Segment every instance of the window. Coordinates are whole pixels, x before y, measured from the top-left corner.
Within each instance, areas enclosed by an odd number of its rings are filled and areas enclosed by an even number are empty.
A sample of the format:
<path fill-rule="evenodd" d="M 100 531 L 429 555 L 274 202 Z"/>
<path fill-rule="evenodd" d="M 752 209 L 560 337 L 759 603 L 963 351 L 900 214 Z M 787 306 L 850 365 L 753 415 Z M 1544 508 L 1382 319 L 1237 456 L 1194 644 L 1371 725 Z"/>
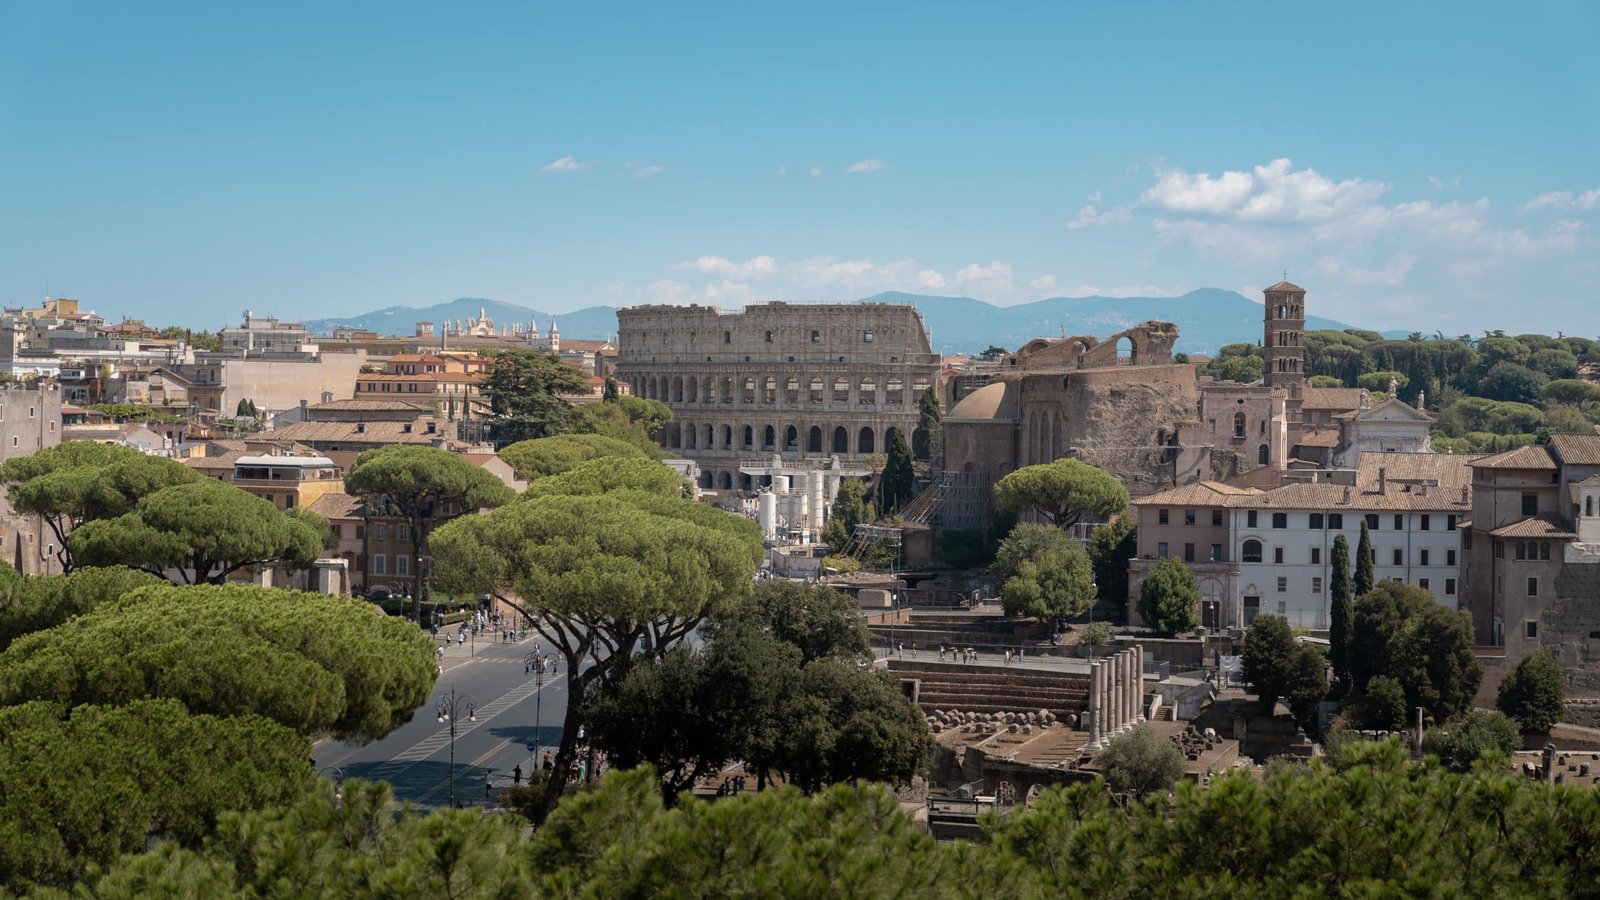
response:
<path fill-rule="evenodd" d="M 1538 577 L 1527 577 L 1527 597 L 1538 597 Z"/>
<path fill-rule="evenodd" d="M 1536 639 L 1538 635 L 1538 624 L 1536 620 L 1526 620 L 1524 624 L 1525 628 L 1525 638 L 1530 639 Z"/>
<path fill-rule="evenodd" d="M 812 330 L 810 339 L 812 343 L 820 343 L 821 339 L 820 330 Z"/>
<path fill-rule="evenodd" d="M 1168 544 L 1165 542 L 1159 542 L 1157 548 L 1157 557 L 1160 559 L 1166 559 L 1169 555 Z"/>
<path fill-rule="evenodd" d="M 1286 593 L 1288 588 L 1288 580 L 1286 576 L 1279 576 L 1276 580 L 1276 589 L 1278 593 Z"/>
<path fill-rule="evenodd" d="M 1247 527 L 1252 528 L 1256 528 L 1258 525 L 1258 516 L 1257 511 L 1252 510 L 1247 512 Z"/>
<path fill-rule="evenodd" d="M 1515 551 L 1514 555 L 1516 560 L 1522 560 L 1526 558 L 1526 543 L 1522 541 L 1518 541 L 1515 545 Z"/>
<path fill-rule="evenodd" d="M 1504 541 L 1497 539 L 1494 542 L 1494 555 L 1496 558 L 1503 559 L 1505 558 L 1504 549 Z"/>
<path fill-rule="evenodd" d="M 387 540 L 389 536 L 389 527 L 387 523 L 380 523 L 375 524 L 373 536 L 375 540 Z"/>
<path fill-rule="evenodd" d="M 1313 530 L 1322 530 L 1324 527 L 1324 515 L 1320 513 L 1311 513 L 1309 516 L 1309 528 Z"/>
<path fill-rule="evenodd" d="M 1167 525 L 1169 522 L 1169 510 L 1165 509 L 1158 509 L 1158 524 L 1163 525 Z"/>
<path fill-rule="evenodd" d="M 1266 466 L 1270 464 L 1270 450 L 1268 444 L 1263 443 L 1258 446 L 1258 465 L 1262 466 Z"/>
<path fill-rule="evenodd" d="M 1211 525 L 1214 527 L 1219 527 L 1223 525 L 1223 514 L 1221 510 L 1211 510 Z"/>
<path fill-rule="evenodd" d="M 1342 530 L 1343 526 L 1343 518 L 1341 513 L 1333 513 L 1328 515 L 1328 528 L 1334 530 Z"/>
<path fill-rule="evenodd" d="M 1425 548 L 1419 550 L 1419 566 L 1429 566 L 1429 561 L 1430 551 Z"/>
<path fill-rule="evenodd" d="M 1214 543 L 1210 545 L 1210 561 L 1217 562 L 1222 560 L 1222 545 L 1218 543 Z"/>
<path fill-rule="evenodd" d="M 1323 587 L 1323 579 L 1319 576 L 1312 576 L 1312 592 L 1319 595 L 1322 593 Z"/>
<path fill-rule="evenodd" d="M 1185 543 L 1184 548 L 1184 562 L 1196 562 L 1195 551 L 1195 543 Z"/>
<path fill-rule="evenodd" d="M 873 343 L 875 340 L 875 335 L 873 331 L 869 330 L 863 333 L 863 341 L 866 343 Z"/>
<path fill-rule="evenodd" d="M 1446 551 L 1446 566 L 1453 566 L 1457 565 L 1457 551 L 1452 549 Z"/>
<path fill-rule="evenodd" d="M 1321 557 L 1320 548 L 1310 548 L 1310 564 L 1317 565 L 1321 563 Z"/>
<path fill-rule="evenodd" d="M 1379 530 L 1379 516 L 1375 514 L 1365 514 L 1365 520 L 1369 530 Z"/>
<path fill-rule="evenodd" d="M 1274 564 L 1283 564 L 1284 560 L 1284 547 L 1275 547 L 1273 555 L 1274 560 Z"/>
<path fill-rule="evenodd" d="M 1419 530 L 1424 531 L 1430 530 L 1430 515 L 1426 514 L 1421 514 L 1419 517 Z"/>
<path fill-rule="evenodd" d="M 1529 492 L 1524 492 L 1521 496 L 1521 512 L 1523 516 L 1532 516 L 1537 515 L 1538 509 L 1538 499 L 1537 494 Z"/>
<path fill-rule="evenodd" d="M 1262 562 L 1262 545 L 1260 541 L 1256 540 L 1246 540 L 1242 546 L 1242 561 L 1249 563 L 1251 562 L 1258 563 Z"/>
<path fill-rule="evenodd" d="M 1540 542 L 1540 559 L 1546 561 L 1550 559 L 1550 546 L 1549 542 Z"/>
<path fill-rule="evenodd" d="M 1272 529 L 1285 529 L 1288 527 L 1287 522 L 1287 513 L 1272 513 Z"/>
<path fill-rule="evenodd" d="M 1445 583 L 1444 592 L 1446 596 L 1455 596 L 1457 580 L 1454 578 L 1446 578 Z"/>
<path fill-rule="evenodd" d="M 1260 596 L 1243 596 L 1244 615 L 1244 619 L 1246 626 L 1250 623 L 1259 615 L 1260 607 Z"/>
<path fill-rule="evenodd" d="M 1404 565 L 1404 550 L 1401 548 L 1394 548 L 1392 552 L 1392 561 L 1393 565 L 1398 566 Z"/>
<path fill-rule="evenodd" d="M 371 558 L 371 572 L 375 575 L 382 575 L 386 574 L 386 557 L 381 554 L 374 554 Z"/>
<path fill-rule="evenodd" d="M 396 540 L 411 540 L 410 527 L 408 523 L 399 523 L 395 525 L 394 536 Z"/>
<path fill-rule="evenodd" d="M 396 554 L 394 558 L 395 566 L 395 574 L 398 576 L 404 576 L 409 575 L 409 557 L 401 554 Z"/>
<path fill-rule="evenodd" d="M 725 344 L 731 343 L 731 331 L 724 331 L 723 336 L 723 340 Z"/>
<path fill-rule="evenodd" d="M 1184 517 L 1186 526 L 1193 526 L 1197 523 L 1196 515 L 1196 511 L 1191 509 L 1192 510 L 1186 510 Z"/>
<path fill-rule="evenodd" d="M 1457 515 L 1452 514 L 1447 516 L 1447 531 L 1453 531 L 1457 530 L 1458 519 Z"/>
<path fill-rule="evenodd" d="M 1393 518 L 1393 524 L 1394 530 L 1399 531 L 1405 530 L 1405 518 L 1403 514 L 1396 514 Z"/>
<path fill-rule="evenodd" d="M 1417 585 L 1421 590 L 1430 590 L 1430 579 L 1426 578 L 1419 578 Z"/>
<path fill-rule="evenodd" d="M 1246 418 L 1244 412 L 1238 412 L 1234 418 L 1234 438 L 1243 439 L 1246 434 Z"/>

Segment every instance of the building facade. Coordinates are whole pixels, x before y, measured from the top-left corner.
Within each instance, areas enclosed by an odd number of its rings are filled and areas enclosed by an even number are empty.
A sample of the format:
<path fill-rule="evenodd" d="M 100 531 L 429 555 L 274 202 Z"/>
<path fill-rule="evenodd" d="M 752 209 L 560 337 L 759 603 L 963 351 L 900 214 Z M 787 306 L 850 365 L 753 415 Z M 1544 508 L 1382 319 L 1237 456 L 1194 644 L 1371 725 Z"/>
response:
<path fill-rule="evenodd" d="M 41 383 L 33 386 L 8 386 L 0 389 L 0 461 L 32 454 L 61 443 L 61 395 L 58 386 Z M 19 515 L 11 507 L 0 490 L 0 553 L 0 557 L 25 575 L 54 574 L 60 572 L 55 535 L 36 517 Z"/>
<path fill-rule="evenodd" d="M 741 462 L 761 457 L 768 466 L 774 453 L 789 458 L 836 455 L 850 460 L 885 451 L 896 431 L 911 443 L 922 393 L 936 388 L 940 358 L 931 348 L 926 327 L 915 307 L 881 303 L 803 305 L 778 303 L 755 304 L 740 312 L 724 312 L 714 307 L 646 306 L 620 310 L 616 376 L 635 396 L 659 400 L 670 406 L 676 419 L 658 437 L 663 446 L 698 463 L 701 488 L 726 490 L 755 488 L 754 476 L 741 472 Z"/>

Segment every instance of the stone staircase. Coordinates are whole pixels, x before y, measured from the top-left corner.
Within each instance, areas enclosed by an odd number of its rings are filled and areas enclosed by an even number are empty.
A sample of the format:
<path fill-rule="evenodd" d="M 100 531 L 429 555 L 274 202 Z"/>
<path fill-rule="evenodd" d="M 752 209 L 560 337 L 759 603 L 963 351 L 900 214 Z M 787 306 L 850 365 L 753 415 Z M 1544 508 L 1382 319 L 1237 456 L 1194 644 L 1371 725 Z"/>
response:
<path fill-rule="evenodd" d="M 897 678 L 918 680 L 918 705 L 925 710 L 943 709 L 979 712 L 1022 713 L 1047 710 L 1061 717 L 1081 714 L 1088 706 L 1088 680 L 1085 674 L 1010 667 L 929 662 L 905 659 L 890 659 L 887 670 Z"/>

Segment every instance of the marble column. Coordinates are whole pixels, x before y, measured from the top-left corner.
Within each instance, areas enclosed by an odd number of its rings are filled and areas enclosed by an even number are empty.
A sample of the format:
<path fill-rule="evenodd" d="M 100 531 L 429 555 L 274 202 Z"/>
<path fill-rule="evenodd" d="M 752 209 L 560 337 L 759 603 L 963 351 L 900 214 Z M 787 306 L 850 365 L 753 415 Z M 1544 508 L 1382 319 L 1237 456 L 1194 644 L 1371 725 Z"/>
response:
<path fill-rule="evenodd" d="M 1135 645 L 1136 663 L 1136 682 L 1139 692 L 1139 701 L 1136 720 L 1142 722 L 1146 720 L 1145 713 L 1146 708 L 1143 695 L 1145 690 L 1144 683 L 1144 664 L 1142 650 L 1142 645 Z"/>
<path fill-rule="evenodd" d="M 1126 666 L 1128 681 L 1126 711 L 1125 721 L 1129 729 L 1133 728 L 1138 721 L 1139 690 L 1140 686 L 1137 677 L 1137 651 L 1131 647 L 1127 651 Z"/>
<path fill-rule="evenodd" d="M 1119 654 L 1121 666 L 1122 680 L 1120 703 L 1120 731 L 1125 732 L 1131 729 L 1133 723 L 1130 714 L 1133 693 L 1132 674 L 1132 655 L 1131 650 L 1125 649 Z"/>
<path fill-rule="evenodd" d="M 1104 719 L 1104 708 L 1102 703 L 1101 690 L 1103 679 L 1103 668 L 1100 660 L 1091 661 L 1089 673 L 1088 707 L 1086 713 L 1088 717 L 1087 728 L 1089 735 L 1089 742 L 1085 748 L 1089 753 L 1097 752 L 1105 747 L 1100 737 Z"/>

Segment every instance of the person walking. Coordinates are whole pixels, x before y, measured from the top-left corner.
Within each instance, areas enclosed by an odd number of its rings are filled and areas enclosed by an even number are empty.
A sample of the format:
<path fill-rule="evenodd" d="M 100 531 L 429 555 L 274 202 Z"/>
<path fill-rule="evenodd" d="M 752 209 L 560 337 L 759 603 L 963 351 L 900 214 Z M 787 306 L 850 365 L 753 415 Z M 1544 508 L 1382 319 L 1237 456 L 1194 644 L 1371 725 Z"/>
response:
<path fill-rule="evenodd" d="M 513 782 L 514 786 L 520 785 L 522 777 L 522 769 L 520 764 L 514 767 L 513 772 Z"/>

